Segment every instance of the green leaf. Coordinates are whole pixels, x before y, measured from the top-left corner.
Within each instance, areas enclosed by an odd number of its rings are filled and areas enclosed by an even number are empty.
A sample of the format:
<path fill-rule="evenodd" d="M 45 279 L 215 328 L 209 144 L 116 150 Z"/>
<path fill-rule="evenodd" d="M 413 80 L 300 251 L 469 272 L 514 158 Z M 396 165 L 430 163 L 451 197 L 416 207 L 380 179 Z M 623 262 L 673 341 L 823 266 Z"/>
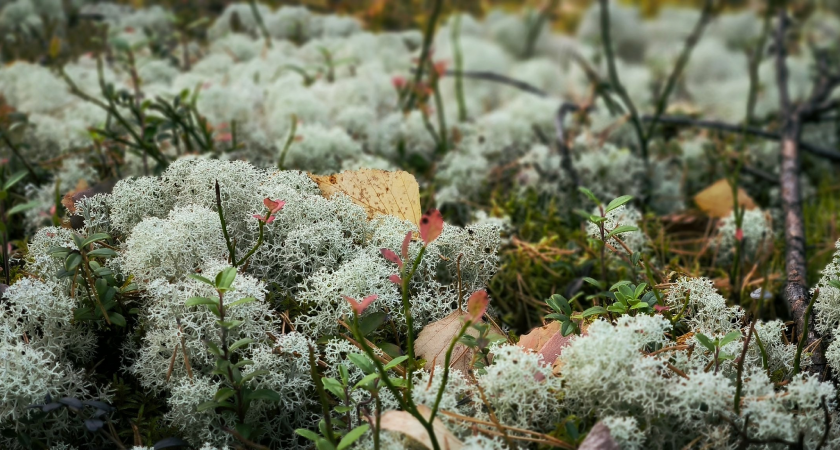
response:
<path fill-rule="evenodd" d="M 26 203 L 16 205 L 7 211 L 7 217 L 10 217 L 15 214 L 37 207 L 40 203 L 37 201 L 31 201 Z"/>
<path fill-rule="evenodd" d="M 56 246 L 52 246 L 54 247 L 49 248 L 48 253 L 49 255 L 58 257 L 59 256 L 67 256 L 65 255 L 72 251 L 71 249 L 64 247 Z"/>
<path fill-rule="evenodd" d="M 638 229 L 639 228 L 633 226 L 627 225 L 622 225 L 617 227 L 606 235 L 606 238 L 609 238 L 617 234 L 625 233 L 626 232 L 637 231 Z"/>
<path fill-rule="evenodd" d="M 214 305 L 218 304 L 218 301 L 210 298 L 204 297 L 192 297 L 185 302 L 185 306 L 189 307 L 193 306 L 202 305 Z"/>
<path fill-rule="evenodd" d="M 731 342 L 741 337 L 741 332 L 739 331 L 732 331 L 724 336 L 721 340 L 718 347 L 722 347 Z"/>
<path fill-rule="evenodd" d="M 576 327 L 574 323 L 571 321 L 564 321 L 561 326 L 561 333 L 564 337 L 569 335 L 576 331 Z"/>
<path fill-rule="evenodd" d="M 625 305 L 619 304 L 614 304 L 607 307 L 607 311 L 619 314 L 623 314 L 626 312 L 627 308 Z"/>
<path fill-rule="evenodd" d="M 270 373 L 268 370 L 256 370 L 243 376 L 241 382 L 244 383 L 256 377 L 266 375 Z"/>
<path fill-rule="evenodd" d="M 252 297 L 246 297 L 241 299 L 240 299 L 225 305 L 228 308 L 245 304 L 251 303 L 256 301 L 256 298 Z"/>
<path fill-rule="evenodd" d="M 337 450 L 343 450 L 347 448 L 351 445 L 363 435 L 370 428 L 369 424 L 364 424 L 355 428 L 346 434 L 340 441 L 337 447 Z"/>
<path fill-rule="evenodd" d="M 384 370 L 389 370 L 395 367 L 400 364 L 404 361 L 408 359 L 408 355 L 404 355 L 397 358 L 392 359 L 391 361 L 384 366 Z"/>
<path fill-rule="evenodd" d="M 28 172 L 24 170 L 11 175 L 9 178 L 4 184 L 2 190 L 5 191 L 9 190 L 12 187 L 24 178 L 25 178 Z"/>
<path fill-rule="evenodd" d="M 645 302 L 641 302 L 640 300 L 640 302 L 632 306 L 631 309 L 634 310 L 644 308 L 648 308 L 649 306 L 649 304 Z"/>
<path fill-rule="evenodd" d="M 108 316 L 112 324 L 116 325 L 120 327 L 125 327 L 126 325 L 126 319 L 120 314 L 115 312 L 111 312 Z"/>
<path fill-rule="evenodd" d="M 223 387 L 218 389 L 218 390 L 214 396 L 214 402 L 222 402 L 226 400 L 232 396 L 237 392 L 231 388 Z"/>
<path fill-rule="evenodd" d="M 710 338 L 701 333 L 696 333 L 695 336 L 698 341 L 707 349 L 710 351 L 714 352 L 715 350 L 715 346 L 713 342 L 712 342 Z"/>
<path fill-rule="evenodd" d="M 639 298 L 642 293 L 647 286 L 647 283 L 640 283 L 636 288 L 634 292 L 634 296 L 635 298 Z"/>
<path fill-rule="evenodd" d="M 273 390 L 267 389 L 256 389 L 248 394 L 247 399 L 250 400 L 261 400 L 271 402 L 280 402 L 281 398 L 279 394 Z"/>
<path fill-rule="evenodd" d="M 188 275 L 189 277 L 207 284 L 213 286 L 214 284 L 212 281 L 207 278 L 197 274 L 192 273 Z"/>
<path fill-rule="evenodd" d="M 118 256 L 118 253 L 111 249 L 107 248 L 99 248 L 88 252 L 88 257 L 98 257 L 107 258 L 114 257 Z"/>
<path fill-rule="evenodd" d="M 601 205 L 601 201 L 596 197 L 592 191 L 582 186 L 578 188 L 578 190 L 585 195 L 597 205 Z"/>
<path fill-rule="evenodd" d="M 355 389 L 361 386 L 363 387 L 370 383 L 374 380 L 380 377 L 378 373 L 371 373 L 362 378 L 360 381 L 356 383 L 353 387 Z"/>
<path fill-rule="evenodd" d="M 633 197 L 629 195 L 625 195 L 617 198 L 611 201 L 607 206 L 604 213 L 608 213 L 613 210 L 629 202 Z"/>
<path fill-rule="evenodd" d="M 603 314 L 608 313 L 606 309 L 600 306 L 593 306 L 584 311 L 581 315 L 583 318 L 598 314 Z"/>
<path fill-rule="evenodd" d="M 219 403 L 215 401 L 208 401 L 200 404 L 196 406 L 196 412 L 201 412 L 207 410 L 214 409 L 219 406 Z"/>
<path fill-rule="evenodd" d="M 76 252 L 74 252 L 69 254 L 65 260 L 65 268 L 68 272 L 72 272 L 76 270 L 76 269 L 82 261 L 82 255 Z"/>
<path fill-rule="evenodd" d="M 627 280 L 621 280 L 623 281 L 619 281 L 612 285 L 609 290 L 611 291 L 615 291 L 616 290 L 620 287 L 622 286 L 631 284 L 631 282 Z"/>
<path fill-rule="evenodd" d="M 554 294 L 546 301 L 549 306 L 553 309 L 559 313 L 565 314 L 567 316 L 571 314 L 571 307 L 568 300 L 563 296 L 559 294 Z"/>
<path fill-rule="evenodd" d="M 321 438 L 320 437 L 317 433 L 316 433 L 310 430 L 301 428 L 295 430 L 295 433 L 301 436 L 314 442 Z"/>
<path fill-rule="evenodd" d="M 828 282 L 830 286 L 840 289 L 840 280 L 829 280 Z"/>
<path fill-rule="evenodd" d="M 551 319 L 559 321 L 567 321 L 569 316 L 562 314 L 553 313 L 545 316 L 546 319 Z"/>
<path fill-rule="evenodd" d="M 600 289 L 603 289 L 602 284 L 601 282 L 590 277 L 584 277 L 583 280 L 584 281 Z"/>
<path fill-rule="evenodd" d="M 89 236 L 83 241 L 82 246 L 82 247 L 86 247 L 91 244 L 91 243 L 109 239 L 110 235 L 106 233 L 95 233 L 95 234 Z"/>
<path fill-rule="evenodd" d="M 237 327 L 243 323 L 245 322 L 242 320 L 232 320 L 222 321 L 218 320 L 217 319 L 216 324 L 229 330 Z"/>
<path fill-rule="evenodd" d="M 222 353 L 216 344 L 210 341 L 204 341 L 207 346 L 209 351 L 213 354 L 218 358 L 222 357 Z"/>
<path fill-rule="evenodd" d="M 373 364 L 365 355 L 357 353 L 351 353 L 347 355 L 347 358 L 363 371 L 363 372 L 367 374 L 375 372 L 375 367 Z"/>
<path fill-rule="evenodd" d="M 366 336 L 374 331 L 387 320 L 387 314 L 383 311 L 377 311 L 367 315 L 359 320 L 359 325 L 360 331 L 362 336 Z"/>
<path fill-rule="evenodd" d="M 229 290 L 236 276 L 236 268 L 228 267 L 223 270 L 217 274 L 215 281 L 215 285 L 217 289 L 224 291 Z"/>
<path fill-rule="evenodd" d="M 324 438 L 319 438 L 316 442 L 316 449 L 319 450 L 335 450 L 335 446 L 326 439 Z"/>
<path fill-rule="evenodd" d="M 236 342 L 229 346 L 229 350 L 232 351 L 236 350 L 236 349 L 247 345 L 254 342 L 254 340 L 249 338 L 245 338 L 241 339 L 236 341 Z"/>
<path fill-rule="evenodd" d="M 599 224 L 606 222 L 606 217 L 595 215 L 590 214 L 587 219 L 594 224 L 598 225 Z"/>
<path fill-rule="evenodd" d="M 344 405 L 338 405 L 333 408 L 333 411 L 340 414 L 344 414 L 354 409 L 353 408 L 352 406 Z"/>

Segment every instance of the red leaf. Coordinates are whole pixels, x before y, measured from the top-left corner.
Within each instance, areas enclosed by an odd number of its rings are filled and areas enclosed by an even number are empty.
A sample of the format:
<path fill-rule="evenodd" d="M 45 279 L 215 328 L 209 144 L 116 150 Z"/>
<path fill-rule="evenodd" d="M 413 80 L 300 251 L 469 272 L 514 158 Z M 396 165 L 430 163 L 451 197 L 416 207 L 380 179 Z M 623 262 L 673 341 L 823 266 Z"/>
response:
<path fill-rule="evenodd" d="M 378 295 L 374 294 L 364 298 L 360 303 L 351 297 L 342 295 L 342 297 L 349 302 L 356 315 L 361 315 L 364 311 L 373 301 L 377 299 Z"/>
<path fill-rule="evenodd" d="M 270 210 L 271 214 L 278 212 L 284 207 L 286 202 L 282 200 L 274 200 L 274 201 L 269 198 L 265 198 L 263 202 L 266 207 Z"/>
<path fill-rule="evenodd" d="M 467 304 L 468 318 L 471 321 L 477 321 L 481 319 L 486 312 L 489 302 L 489 298 L 487 292 L 482 289 L 472 294 L 468 300 Z"/>
<path fill-rule="evenodd" d="M 439 210 L 434 209 L 430 209 L 422 216 L 419 225 L 421 238 L 424 242 L 427 245 L 437 239 L 441 233 L 443 228 L 443 218 Z"/>
<path fill-rule="evenodd" d="M 412 236 L 412 232 L 410 231 L 406 233 L 406 235 L 402 244 L 401 253 L 402 253 L 402 257 L 404 260 L 408 260 L 408 254 L 409 246 Z"/>
<path fill-rule="evenodd" d="M 743 229 L 739 228 L 736 230 L 735 237 L 738 242 L 742 241 L 744 237 Z"/>
<path fill-rule="evenodd" d="M 395 263 L 401 270 L 403 266 L 403 262 L 396 253 L 389 249 L 385 248 L 381 248 L 380 250 L 382 254 L 385 259 L 394 263 Z"/>
<path fill-rule="evenodd" d="M 388 279 L 392 282 L 398 285 L 400 285 L 402 284 L 402 280 L 401 279 L 398 275 L 394 274 L 390 276 L 389 277 Z"/>

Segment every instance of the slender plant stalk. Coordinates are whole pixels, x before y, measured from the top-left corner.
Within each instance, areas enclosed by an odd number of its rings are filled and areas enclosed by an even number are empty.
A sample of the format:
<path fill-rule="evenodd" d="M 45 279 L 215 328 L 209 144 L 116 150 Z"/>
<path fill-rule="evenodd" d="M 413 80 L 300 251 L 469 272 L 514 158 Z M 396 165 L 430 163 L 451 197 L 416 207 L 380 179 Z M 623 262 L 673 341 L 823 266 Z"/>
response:
<path fill-rule="evenodd" d="M 408 111 L 414 107 L 417 99 L 417 94 L 416 89 L 420 84 L 423 78 L 423 73 L 428 60 L 430 59 L 432 42 L 433 40 L 438 19 L 442 10 L 443 0 L 434 0 L 433 8 L 430 14 L 424 34 L 424 38 L 413 83 L 407 83 L 401 97 L 406 98 L 404 110 Z"/>
<path fill-rule="evenodd" d="M 266 48 L 272 48 L 272 44 L 270 35 L 268 30 L 264 23 L 261 15 L 259 11 L 255 0 L 249 0 L 250 9 L 265 41 Z"/>
<path fill-rule="evenodd" d="M 470 320 L 465 320 L 464 323 L 459 331 L 452 340 L 445 355 L 445 363 L 443 369 L 443 375 L 441 384 L 436 395 L 435 401 L 431 410 L 429 421 L 433 422 L 437 413 L 442 397 L 447 385 L 450 369 L 450 363 L 453 349 L 472 323 Z"/>
<path fill-rule="evenodd" d="M 792 375 L 795 375 L 799 373 L 801 369 L 801 358 L 807 339 L 808 341 L 809 324 L 810 318 L 815 301 L 819 294 L 819 290 L 816 290 L 809 302 L 803 318 L 803 323 L 801 335 L 798 341 L 797 348 L 793 364 L 793 371 Z"/>
<path fill-rule="evenodd" d="M 334 446 L 338 444 L 333 434 L 333 430 L 330 407 L 328 398 L 324 389 L 322 380 L 318 373 L 315 359 L 313 346 L 310 343 L 309 348 L 309 354 L 310 376 L 318 394 L 321 405 L 325 423 L 326 439 Z"/>
<path fill-rule="evenodd" d="M 236 265 L 236 252 L 235 245 L 233 245 L 226 227 L 226 221 L 224 215 L 221 199 L 220 187 L 217 179 L 215 182 L 215 190 L 217 209 L 221 224 L 222 231 L 224 236 L 227 247 L 230 254 L 230 258 L 231 264 Z"/>
<path fill-rule="evenodd" d="M 465 122 L 468 116 L 463 85 L 463 76 L 462 72 L 463 66 L 463 61 L 460 43 L 460 30 L 462 14 L 456 14 L 453 19 L 453 23 L 451 29 L 450 39 L 453 50 L 453 56 L 455 72 L 455 88 L 458 107 L 458 116 L 460 122 Z"/>
<path fill-rule="evenodd" d="M 737 366 L 737 370 L 736 389 L 734 399 L 734 411 L 736 414 L 740 414 L 740 407 L 743 384 L 743 371 L 749 343 L 754 332 L 754 322 L 751 322 L 749 330 L 743 346 L 742 351 Z"/>
<path fill-rule="evenodd" d="M 295 114 L 291 114 L 291 121 L 289 134 L 284 144 L 278 163 L 278 170 L 285 170 L 285 165 L 284 165 L 286 156 L 290 148 L 294 141 L 296 132 L 297 124 L 297 117 Z"/>
<path fill-rule="evenodd" d="M 667 107 L 668 99 L 690 58 L 691 53 L 699 41 L 706 27 L 713 16 L 714 8 L 714 0 L 706 0 L 700 17 L 693 30 L 686 40 L 685 44 L 665 85 L 658 98 L 653 120 L 649 125 L 647 131 L 644 136 L 646 143 L 650 141 L 659 117 L 663 114 Z"/>
<path fill-rule="evenodd" d="M 636 107 L 620 80 L 617 69 L 610 34 L 610 25 L 609 0 L 599 0 L 600 4 L 600 20 L 602 40 L 605 56 L 607 61 L 610 80 L 613 89 L 618 95 L 630 113 L 630 119 L 639 140 L 641 155 L 647 170 L 649 167 L 649 162 L 646 136 Z"/>

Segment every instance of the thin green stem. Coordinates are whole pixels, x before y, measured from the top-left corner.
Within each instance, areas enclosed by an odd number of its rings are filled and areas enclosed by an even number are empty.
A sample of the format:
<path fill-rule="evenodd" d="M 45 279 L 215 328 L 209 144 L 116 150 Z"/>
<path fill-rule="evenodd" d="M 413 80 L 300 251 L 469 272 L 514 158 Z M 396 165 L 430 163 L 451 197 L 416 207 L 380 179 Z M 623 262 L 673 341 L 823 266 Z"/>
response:
<path fill-rule="evenodd" d="M 415 106 L 417 92 L 416 89 L 421 83 L 425 66 L 431 54 L 431 48 L 435 32 L 436 25 L 442 9 L 443 0 L 435 0 L 424 34 L 424 38 L 418 62 L 418 66 L 413 83 L 407 83 L 404 91 L 402 97 L 408 96 L 404 109 L 406 111 L 411 109 Z"/>
<path fill-rule="evenodd" d="M 218 181 L 216 179 L 215 184 L 215 190 L 217 209 L 221 224 L 223 234 L 230 256 L 230 260 L 232 265 L 236 266 L 236 252 L 235 245 L 232 244 L 226 225 L 221 199 L 220 188 Z"/>
<path fill-rule="evenodd" d="M 430 67 L 432 81 L 433 93 L 435 103 L 435 107 L 438 120 L 439 134 L 440 140 L 438 150 L 440 155 L 448 153 L 448 135 L 443 102 L 442 99 L 439 88 L 439 78 L 438 74 L 434 73 L 434 67 Z"/>
<path fill-rule="evenodd" d="M 268 30 L 264 23 L 261 15 L 259 11 L 255 0 L 249 0 L 250 8 L 252 13 L 265 41 L 266 48 L 272 48 L 272 44 L 270 35 Z"/>
<path fill-rule="evenodd" d="M 472 320 L 465 320 L 463 325 L 452 341 L 451 341 L 446 353 L 445 358 L 444 371 L 440 386 L 439 386 L 435 401 L 428 421 L 433 422 L 438 411 L 439 405 L 448 382 L 450 367 L 451 356 L 455 346 L 460 339 L 472 323 Z"/>
<path fill-rule="evenodd" d="M 809 331 L 809 323 L 812 310 L 816 300 L 819 294 L 819 290 L 816 290 L 809 302 L 803 317 L 803 329 L 797 345 L 797 348 L 793 364 L 793 371 L 792 376 L 794 376 L 800 372 L 801 361 L 801 357 Z"/>
<path fill-rule="evenodd" d="M 247 262 L 249 258 L 253 255 L 263 242 L 265 222 L 259 220 L 259 231 L 258 240 L 255 244 L 245 256 L 240 260 L 238 262 L 234 261 L 233 264 L 235 268 Z"/>
<path fill-rule="evenodd" d="M 406 368 L 408 392 L 405 397 L 393 384 L 387 374 L 383 366 L 373 351 L 360 331 L 358 321 L 358 316 L 354 311 L 354 315 L 351 330 L 356 340 L 360 344 L 368 359 L 372 361 L 383 382 L 398 402 L 401 409 L 407 412 L 420 422 L 429 435 L 431 439 L 434 450 L 441 450 L 437 440 L 431 420 L 427 421 L 419 412 L 413 401 L 411 394 L 412 385 L 410 376 L 414 367 L 410 364 Z M 409 364 L 412 359 L 409 355 Z"/>
<path fill-rule="evenodd" d="M 620 80 L 616 66 L 615 57 L 612 46 L 610 31 L 609 0 L 599 0 L 600 4 L 600 20 L 602 39 L 602 43 L 608 66 L 608 70 L 611 84 L 614 91 L 618 94 L 625 106 L 629 111 L 632 125 L 637 135 L 640 146 L 640 152 L 647 171 L 649 168 L 649 162 L 647 141 L 638 112 L 635 105 Z M 645 176 L 646 184 L 650 184 L 648 177 Z M 649 191 L 650 187 L 648 185 L 646 191 Z"/>
<path fill-rule="evenodd" d="M 414 345 L 414 331 L 413 318 L 411 312 L 411 307 L 409 299 L 410 290 L 409 286 L 411 279 L 414 275 L 426 251 L 426 246 L 423 246 L 418 255 L 413 262 L 412 267 L 408 273 L 402 278 L 402 304 L 407 326 L 407 348 L 408 362 L 407 379 L 409 387 L 412 381 L 412 374 L 416 363 L 416 359 Z M 413 398 L 408 400 L 413 404 Z"/>
<path fill-rule="evenodd" d="M 297 117 L 295 114 L 291 114 L 291 121 L 290 130 L 281 153 L 278 163 L 278 170 L 285 170 L 284 164 L 286 156 L 291 146 L 294 142 L 297 124 Z"/>
<path fill-rule="evenodd" d="M 333 434 L 333 429 L 329 401 L 325 392 L 321 378 L 318 373 L 314 353 L 314 348 L 309 344 L 309 353 L 310 375 L 319 397 L 326 426 L 325 425 L 326 439 L 334 446 L 338 444 Z"/>
<path fill-rule="evenodd" d="M 450 38 L 453 51 L 453 55 L 454 67 L 456 72 L 455 77 L 455 88 L 458 105 L 458 115 L 460 123 L 466 121 L 468 116 L 463 85 L 463 76 L 462 72 L 463 64 L 463 60 L 460 42 L 460 36 L 461 14 L 456 14 L 453 19 Z"/>

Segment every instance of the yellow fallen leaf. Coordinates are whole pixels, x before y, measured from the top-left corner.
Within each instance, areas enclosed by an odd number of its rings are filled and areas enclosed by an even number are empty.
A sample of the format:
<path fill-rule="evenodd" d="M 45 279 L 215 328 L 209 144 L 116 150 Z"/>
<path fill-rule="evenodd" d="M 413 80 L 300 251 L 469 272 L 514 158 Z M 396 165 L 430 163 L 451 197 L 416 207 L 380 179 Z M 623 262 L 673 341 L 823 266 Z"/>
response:
<path fill-rule="evenodd" d="M 317 175 L 309 174 L 310 178 L 317 183 L 323 195 L 328 198 L 337 192 L 341 192 L 348 196 L 353 202 L 365 208 L 369 218 L 374 218 L 377 214 L 390 215 L 409 221 L 418 226 L 421 216 L 421 210 L 419 192 L 419 186 L 413 175 L 404 171 L 388 171 L 376 169 L 361 169 L 354 171 L 346 171 L 338 174 L 326 175 Z"/>
<path fill-rule="evenodd" d="M 694 196 L 694 200 L 698 207 L 705 213 L 711 217 L 722 218 L 727 216 L 733 211 L 733 200 L 731 187 L 726 179 L 721 179 Z M 753 200 L 740 186 L 738 189 L 738 204 L 748 209 L 754 209 L 756 206 Z"/>
<path fill-rule="evenodd" d="M 381 428 L 387 430 L 397 432 L 405 435 L 421 444 L 429 449 L 433 448 L 431 439 L 427 431 L 417 419 L 409 413 L 405 411 L 392 410 L 387 412 L 381 416 L 380 421 Z M 458 450 L 462 448 L 463 444 L 452 432 L 448 430 L 440 419 L 436 417 L 432 424 L 439 445 L 442 450 Z M 431 410 L 426 405 L 417 405 L 418 411 L 427 421 L 431 415 Z"/>

